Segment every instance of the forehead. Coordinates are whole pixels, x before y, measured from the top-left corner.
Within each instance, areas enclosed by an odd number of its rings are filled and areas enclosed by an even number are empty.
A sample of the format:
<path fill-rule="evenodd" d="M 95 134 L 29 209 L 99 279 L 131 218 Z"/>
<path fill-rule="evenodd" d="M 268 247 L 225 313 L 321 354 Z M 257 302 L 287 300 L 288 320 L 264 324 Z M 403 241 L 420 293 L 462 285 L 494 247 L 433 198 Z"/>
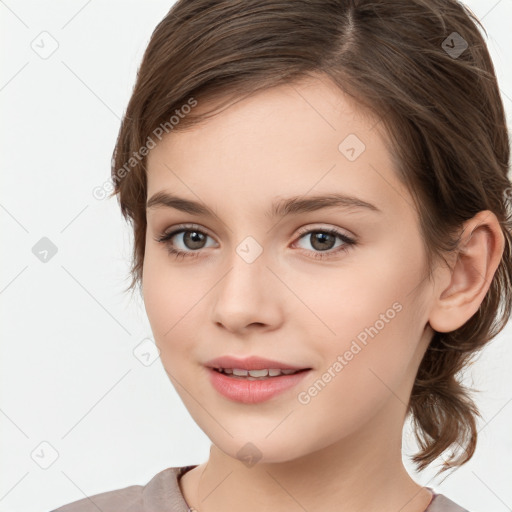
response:
<path fill-rule="evenodd" d="M 217 209 L 227 202 L 242 207 L 252 204 L 261 204 L 262 211 L 276 197 L 330 192 L 334 191 L 354 195 L 383 206 L 406 201 L 405 207 L 412 205 L 412 200 L 407 201 L 408 193 L 398 179 L 379 120 L 328 80 L 311 78 L 294 84 L 287 84 L 261 91 L 241 100 L 236 101 L 220 113 L 200 124 L 182 131 L 178 130 L 165 135 L 148 156 L 148 198 L 162 189 L 193 199 L 194 194 Z M 198 103 L 195 113 L 209 109 L 212 105 Z"/>

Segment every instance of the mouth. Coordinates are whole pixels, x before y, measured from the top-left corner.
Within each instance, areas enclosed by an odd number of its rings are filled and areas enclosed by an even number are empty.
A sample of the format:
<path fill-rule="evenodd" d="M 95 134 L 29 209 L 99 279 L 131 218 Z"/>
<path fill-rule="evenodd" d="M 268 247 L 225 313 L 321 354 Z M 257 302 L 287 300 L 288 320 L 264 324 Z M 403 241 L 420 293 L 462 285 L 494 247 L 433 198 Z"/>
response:
<path fill-rule="evenodd" d="M 296 374 L 309 371 L 312 368 L 298 369 L 300 370 L 284 369 L 269 369 L 249 370 L 233 368 L 218 368 L 212 367 L 211 369 L 216 372 L 236 380 L 243 380 L 250 381 L 276 379 L 282 377 Z"/>
<path fill-rule="evenodd" d="M 264 402 L 285 392 L 290 391 L 301 383 L 306 377 L 311 372 L 312 368 L 297 369 L 261 369 L 251 370 L 235 368 L 206 367 L 209 372 L 209 380 L 214 389 L 226 398 L 232 401 L 244 404 L 256 404 Z"/>

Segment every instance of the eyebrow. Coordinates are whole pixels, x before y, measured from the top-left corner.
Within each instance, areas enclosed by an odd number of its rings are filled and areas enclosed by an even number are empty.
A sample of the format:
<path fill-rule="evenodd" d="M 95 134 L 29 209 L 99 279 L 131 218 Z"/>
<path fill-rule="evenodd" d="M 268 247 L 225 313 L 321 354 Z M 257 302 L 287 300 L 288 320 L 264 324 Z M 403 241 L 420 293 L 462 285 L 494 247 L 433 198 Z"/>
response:
<path fill-rule="evenodd" d="M 378 207 L 368 202 L 353 196 L 335 193 L 330 194 L 313 196 L 295 196 L 280 200 L 272 204 L 270 209 L 264 214 L 271 218 L 279 216 L 285 216 L 315 211 L 326 208 L 341 207 L 349 210 L 358 209 L 363 209 L 372 211 L 378 213 L 383 213 Z M 166 192 L 161 191 L 154 194 L 148 201 L 146 205 L 146 209 L 151 209 L 161 207 L 173 208 L 194 215 L 212 217 L 217 217 L 216 213 L 208 207 L 201 203 L 193 200 L 182 198 Z"/>

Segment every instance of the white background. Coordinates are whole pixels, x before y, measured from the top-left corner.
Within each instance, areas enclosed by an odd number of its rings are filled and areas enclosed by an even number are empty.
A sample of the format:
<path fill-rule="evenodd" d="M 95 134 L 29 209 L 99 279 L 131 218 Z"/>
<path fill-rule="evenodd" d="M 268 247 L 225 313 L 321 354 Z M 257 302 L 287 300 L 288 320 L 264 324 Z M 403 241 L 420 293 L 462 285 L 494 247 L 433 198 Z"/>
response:
<path fill-rule="evenodd" d="M 2 122 L 0 218 L 2 227 L 2 263 L 0 268 L 1 340 L 0 427 L 1 435 L 0 512 L 45 512 L 88 495 L 146 482 L 165 467 L 202 463 L 208 457 L 210 442 L 188 414 L 158 360 L 146 367 L 132 353 L 137 345 L 152 335 L 141 300 L 124 294 L 131 255 L 131 233 L 120 214 L 116 199 L 96 200 L 91 190 L 109 179 L 112 149 L 142 55 L 153 29 L 173 4 L 169 1 L 74 0 L 65 2 L 0 0 L 1 38 L 0 98 Z M 475 397 L 483 416 L 476 454 L 470 462 L 445 479 L 432 479 L 435 467 L 417 476 L 406 457 L 415 451 L 406 426 L 403 454 L 408 468 L 419 483 L 433 487 L 473 512 L 504 512 L 512 508 L 512 373 L 511 323 L 504 332 L 487 347 L 468 375 L 468 383 L 481 390 Z M 484 21 L 510 124 L 512 108 L 512 0 L 472 0 L 466 4 Z M 43 236 L 49 238 L 59 251 L 45 264 L 35 257 L 31 249 Z M 56 51 L 44 60 L 33 50 L 43 36 L 46 49 L 58 44 Z M 50 463 L 53 449 L 59 456 L 46 470 L 39 466 Z"/>

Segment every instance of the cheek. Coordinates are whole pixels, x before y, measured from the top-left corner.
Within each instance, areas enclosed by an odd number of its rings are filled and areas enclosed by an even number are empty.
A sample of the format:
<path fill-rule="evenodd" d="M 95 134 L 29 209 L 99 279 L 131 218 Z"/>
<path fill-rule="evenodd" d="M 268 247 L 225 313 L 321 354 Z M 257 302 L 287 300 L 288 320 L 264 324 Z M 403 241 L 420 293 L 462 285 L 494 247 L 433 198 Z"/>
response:
<path fill-rule="evenodd" d="M 418 294 L 422 282 L 421 253 L 417 253 L 417 265 L 402 265 L 399 257 L 383 257 L 382 253 L 372 266 L 369 261 L 359 262 L 358 268 L 351 267 L 350 272 L 340 269 L 339 276 L 333 275 L 330 286 L 331 294 L 309 294 L 311 309 L 320 312 L 323 323 L 329 330 L 321 325 L 322 336 L 315 335 L 311 327 L 307 337 L 314 351 L 322 355 L 323 367 L 319 373 L 326 372 L 325 379 L 329 381 L 325 388 L 319 401 L 326 400 L 325 407 L 330 400 L 341 401 L 351 412 L 363 407 L 368 411 L 393 390 L 406 404 L 409 398 L 404 383 L 408 382 L 413 372 L 417 346 L 423 331 L 422 317 L 424 308 Z"/>
<path fill-rule="evenodd" d="M 294 282 L 294 292 L 310 310 L 303 309 L 302 317 L 310 317 L 312 322 L 316 322 L 323 341 L 331 339 L 334 344 L 338 339 L 341 344 L 361 334 L 361 339 L 365 337 L 365 329 L 375 325 L 380 332 L 390 332 L 390 325 L 394 324 L 393 329 L 398 330 L 403 323 L 403 317 L 411 314 L 416 289 L 422 280 L 420 267 L 421 255 L 414 250 L 409 250 L 407 254 L 396 254 L 391 244 L 387 247 L 382 247 L 371 254 L 367 253 L 355 256 L 337 268 L 322 269 L 315 273 L 296 275 L 294 281 L 290 275 L 289 282 Z M 397 309 L 407 309 L 407 313 L 398 314 Z M 405 262 L 410 260 L 418 262 L 413 265 Z"/>
<path fill-rule="evenodd" d="M 177 266 L 170 264 L 166 251 L 148 250 L 145 255 L 143 270 L 142 289 L 146 313 L 157 345 L 161 352 L 161 356 L 164 363 L 168 352 L 186 354 L 192 343 L 186 343 L 187 339 L 191 339 L 198 330 L 197 326 L 204 324 L 204 311 L 201 315 L 201 302 L 209 288 L 199 279 L 191 279 L 189 272 L 181 272 Z"/>
<path fill-rule="evenodd" d="M 389 305 L 387 300 L 380 302 L 374 300 L 356 322 L 350 315 L 350 310 L 340 314 L 338 323 L 334 327 L 340 335 L 334 339 L 323 336 L 321 347 L 318 343 L 315 351 L 322 354 L 323 364 L 297 392 L 298 413 L 295 417 L 297 429 L 307 431 L 322 430 L 322 442 L 326 445 L 355 432 L 385 410 L 405 410 L 409 399 L 409 384 L 414 373 L 415 343 L 410 304 L 403 301 L 396 301 Z"/>

